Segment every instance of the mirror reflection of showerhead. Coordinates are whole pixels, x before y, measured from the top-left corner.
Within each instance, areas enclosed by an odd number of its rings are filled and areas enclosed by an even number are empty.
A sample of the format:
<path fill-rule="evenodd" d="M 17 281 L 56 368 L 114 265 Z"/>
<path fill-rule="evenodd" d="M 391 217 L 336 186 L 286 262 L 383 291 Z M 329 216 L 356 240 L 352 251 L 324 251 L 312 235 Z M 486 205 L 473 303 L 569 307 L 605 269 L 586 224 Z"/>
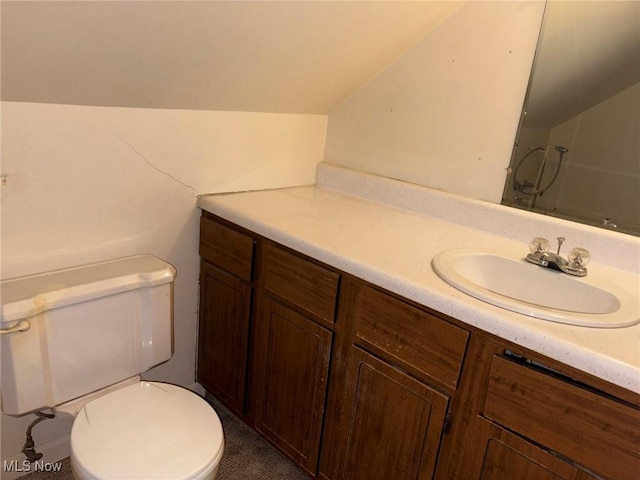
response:
<path fill-rule="evenodd" d="M 566 154 L 568 151 L 569 150 L 565 147 L 560 145 L 557 145 L 553 147 L 554 149 L 562 154 Z"/>

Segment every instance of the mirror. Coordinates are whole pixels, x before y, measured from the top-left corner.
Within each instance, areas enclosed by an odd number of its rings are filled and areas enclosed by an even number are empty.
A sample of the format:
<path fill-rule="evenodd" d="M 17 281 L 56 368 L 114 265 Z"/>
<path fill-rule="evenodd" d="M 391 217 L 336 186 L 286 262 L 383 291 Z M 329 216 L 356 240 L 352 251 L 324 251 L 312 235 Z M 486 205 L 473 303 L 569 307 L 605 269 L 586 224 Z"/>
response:
<path fill-rule="evenodd" d="M 524 108 L 503 193 L 502 204 L 640 236 L 640 2 L 633 1 L 548 1 Z"/>

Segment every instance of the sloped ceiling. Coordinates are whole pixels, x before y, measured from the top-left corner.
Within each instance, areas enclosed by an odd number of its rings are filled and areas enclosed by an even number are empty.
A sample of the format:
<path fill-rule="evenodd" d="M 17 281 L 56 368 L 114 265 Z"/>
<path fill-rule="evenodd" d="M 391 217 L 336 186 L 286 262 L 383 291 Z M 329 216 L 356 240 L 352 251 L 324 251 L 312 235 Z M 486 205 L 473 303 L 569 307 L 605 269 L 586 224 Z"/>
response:
<path fill-rule="evenodd" d="M 129 1 L 3 1 L 1 6 L 2 100 L 86 105 L 244 111 L 310 114 L 326 114 L 428 34 L 464 3 L 446 1 Z"/>

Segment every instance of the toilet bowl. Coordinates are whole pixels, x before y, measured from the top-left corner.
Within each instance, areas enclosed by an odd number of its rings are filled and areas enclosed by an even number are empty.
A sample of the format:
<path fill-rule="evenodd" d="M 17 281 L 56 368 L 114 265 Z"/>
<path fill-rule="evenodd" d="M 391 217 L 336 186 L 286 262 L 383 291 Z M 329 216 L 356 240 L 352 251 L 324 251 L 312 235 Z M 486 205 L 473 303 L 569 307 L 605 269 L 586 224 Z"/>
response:
<path fill-rule="evenodd" d="M 127 386 L 90 400 L 79 409 L 73 423 L 71 434 L 71 464 L 74 477 L 78 479 L 155 479 L 214 479 L 224 448 L 223 432 L 221 422 L 212 407 L 203 399 L 187 389 L 166 383 L 138 381 Z"/>

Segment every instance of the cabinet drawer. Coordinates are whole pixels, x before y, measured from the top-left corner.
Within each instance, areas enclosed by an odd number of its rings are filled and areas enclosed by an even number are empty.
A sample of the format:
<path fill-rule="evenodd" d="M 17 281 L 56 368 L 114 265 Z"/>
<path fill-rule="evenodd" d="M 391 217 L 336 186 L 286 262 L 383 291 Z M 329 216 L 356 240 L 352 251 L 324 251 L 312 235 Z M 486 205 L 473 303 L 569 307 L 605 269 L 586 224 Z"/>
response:
<path fill-rule="evenodd" d="M 586 388 L 506 359 L 497 356 L 493 358 L 487 394 L 482 412 L 489 419 L 557 452 L 594 471 L 618 479 L 636 479 L 640 466 L 640 413 L 638 409 Z"/>
<path fill-rule="evenodd" d="M 427 375 L 452 388 L 457 386 L 468 337 L 468 332 L 409 305 L 389 295 L 369 287 L 364 286 L 359 306 L 356 310 L 356 338 L 384 353 L 388 360 L 401 365 L 419 374 Z"/>
<path fill-rule="evenodd" d="M 266 244 L 264 248 L 265 268 L 264 266 L 265 289 L 309 313 L 330 324 L 334 323 L 335 308 L 337 295 L 339 276 L 335 273 L 297 256 L 288 253 L 271 245 Z"/>
<path fill-rule="evenodd" d="M 200 244 L 199 253 L 202 258 L 230 273 L 246 281 L 251 281 L 254 246 L 254 238 L 227 227 L 203 215 L 200 219 Z"/>

